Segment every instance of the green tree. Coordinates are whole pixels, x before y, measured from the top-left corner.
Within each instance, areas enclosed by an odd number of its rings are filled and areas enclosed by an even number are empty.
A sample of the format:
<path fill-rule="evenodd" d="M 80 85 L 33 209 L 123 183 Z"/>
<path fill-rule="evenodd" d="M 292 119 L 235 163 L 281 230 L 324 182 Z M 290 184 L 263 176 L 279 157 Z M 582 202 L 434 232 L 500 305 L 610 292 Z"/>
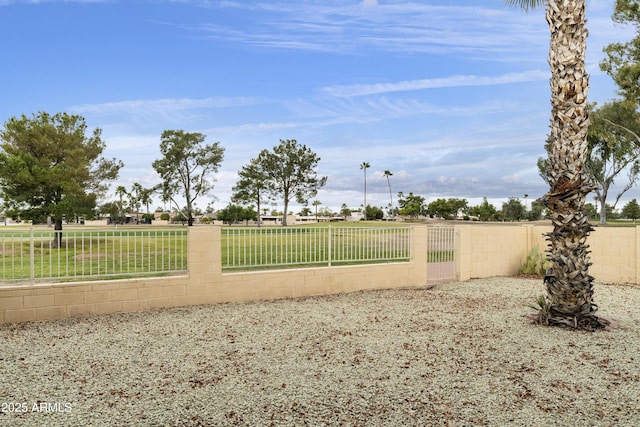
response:
<path fill-rule="evenodd" d="M 467 199 L 455 198 L 449 198 L 447 201 L 453 210 L 452 215 L 454 218 L 458 217 L 462 213 L 466 213 L 468 210 L 468 203 Z"/>
<path fill-rule="evenodd" d="M 310 216 L 312 213 L 311 209 L 307 206 L 304 206 L 299 213 L 299 215 L 304 216 Z"/>
<path fill-rule="evenodd" d="M 623 100 L 615 100 L 605 104 L 601 107 L 589 106 L 593 109 L 590 115 L 590 124 L 587 137 L 588 151 L 584 172 L 594 187 L 596 198 L 600 205 L 600 223 L 605 225 L 607 217 L 607 201 L 610 189 L 616 179 L 625 171 L 628 179 L 622 189 L 616 196 L 613 205 L 614 209 L 620 198 L 637 182 L 640 171 L 640 162 L 638 158 L 638 146 L 640 146 L 640 115 L 632 102 Z M 540 175 L 548 184 L 549 181 L 549 164 L 548 160 L 540 158 L 538 164 Z"/>
<path fill-rule="evenodd" d="M 280 145 L 273 147 L 273 151 L 263 151 L 259 157 L 266 177 L 265 184 L 271 194 L 282 196 L 284 204 L 284 213 L 288 212 L 289 204 L 293 197 L 298 203 L 307 204 L 309 199 L 316 196 L 318 189 L 326 185 L 327 177 L 319 177 L 317 173 L 317 167 L 320 157 L 304 144 L 299 144 L 294 140 L 280 140 Z M 283 226 L 287 226 L 285 213 L 283 219 Z"/>
<path fill-rule="evenodd" d="M 381 208 L 373 206 L 367 205 L 364 212 L 365 214 L 364 219 L 367 220 L 379 220 L 383 218 L 384 216 L 384 212 Z"/>
<path fill-rule="evenodd" d="M 115 223 L 125 224 L 125 216 L 124 197 L 129 195 L 128 190 L 127 192 L 126 187 L 122 186 L 118 186 L 115 192 L 119 199 L 118 204 L 119 211 L 118 212 L 118 219 Z"/>
<path fill-rule="evenodd" d="M 616 197 L 612 206 L 615 207 L 620 199 L 638 180 L 640 169 L 640 160 L 638 160 L 638 149 L 636 145 L 640 143 L 636 136 L 640 131 L 640 116 L 634 104 L 627 101 L 612 101 L 595 110 L 591 114 L 591 122 L 588 133 L 588 141 L 589 153 L 586 165 L 586 172 L 595 186 L 596 199 L 600 204 L 600 224 L 606 224 L 606 203 L 610 189 L 616 179 L 621 173 L 626 171 L 627 181 Z"/>
<path fill-rule="evenodd" d="M 367 187 L 366 170 L 370 167 L 370 163 L 366 162 L 362 162 L 360 165 L 360 169 L 363 170 L 364 176 L 364 200 L 363 207 L 367 206 L 366 196 L 367 192 Z"/>
<path fill-rule="evenodd" d="M 598 215 L 598 211 L 595 205 L 591 203 L 586 203 L 585 206 L 585 210 L 588 217 L 589 218 L 596 218 Z"/>
<path fill-rule="evenodd" d="M 415 195 L 411 192 L 406 196 L 401 192 L 398 193 L 398 198 L 399 214 L 405 216 L 413 218 L 417 218 L 421 215 L 427 215 L 427 209 L 424 197 Z"/>
<path fill-rule="evenodd" d="M 605 206 L 607 218 L 614 220 L 619 218 L 619 215 L 617 211 L 612 205 L 608 204 L 605 205 L 607 206 Z"/>
<path fill-rule="evenodd" d="M 115 224 L 119 221 L 120 210 L 118 204 L 114 202 L 105 202 L 99 209 L 100 213 L 109 215 L 109 222 Z"/>
<path fill-rule="evenodd" d="M 139 202 L 144 205 L 145 205 L 146 209 L 146 214 L 149 214 L 149 206 L 152 202 L 152 195 L 161 187 L 157 186 L 153 186 L 155 187 L 147 188 L 142 187 L 141 192 L 139 198 Z"/>
<path fill-rule="evenodd" d="M 524 206 L 518 198 L 510 197 L 507 202 L 503 203 L 502 208 L 503 215 L 505 220 L 512 221 L 519 221 L 526 218 L 526 211 Z"/>
<path fill-rule="evenodd" d="M 540 220 L 543 218 L 545 208 L 544 204 L 538 201 L 534 200 L 531 204 L 531 208 L 527 213 L 527 219 L 531 221 L 535 221 Z"/>
<path fill-rule="evenodd" d="M 619 89 L 619 92 L 622 96 L 636 104 L 640 104 L 640 6 L 637 0 L 616 0 L 614 11 L 612 18 L 617 23 L 634 25 L 638 31 L 635 37 L 631 41 L 613 43 L 605 47 L 606 58 L 600 63 L 600 68 L 612 77 Z"/>
<path fill-rule="evenodd" d="M 211 175 L 217 172 L 224 157 L 224 149 L 219 142 L 204 145 L 205 135 L 198 133 L 188 133 L 181 130 L 165 130 L 161 136 L 160 150 L 162 158 L 154 161 L 152 165 L 163 181 L 163 199 L 174 203 L 177 209 L 181 209 L 175 198 L 176 194 L 181 193 L 186 201 L 185 212 L 189 226 L 193 226 L 193 203 L 200 196 L 209 193 L 213 188 L 213 180 Z"/>
<path fill-rule="evenodd" d="M 129 194 L 131 198 L 131 205 L 133 210 L 135 210 L 136 216 L 136 222 L 139 222 L 139 214 L 140 208 L 142 203 L 141 200 L 144 190 L 141 184 L 136 181 L 132 186 L 132 188 Z"/>
<path fill-rule="evenodd" d="M 114 159 L 105 159 L 102 154 L 106 146 L 101 137 L 101 131 L 98 127 L 88 136 L 84 118 L 66 113 L 51 114 L 40 112 L 29 117 L 25 116 L 9 118 L 0 134 L 0 196 L 4 202 L 6 213 L 12 217 L 37 221 L 50 217 L 55 224 L 56 236 L 51 246 L 58 247 L 62 244 L 62 226 L 65 219 L 69 221 L 80 216 L 91 216 L 95 211 L 97 200 L 105 194 L 109 182 L 115 180 L 123 163 Z"/>
<path fill-rule="evenodd" d="M 489 203 L 486 197 L 484 197 L 483 201 L 480 205 L 469 208 L 469 214 L 477 217 L 481 221 L 495 221 L 497 218 L 497 211 L 494 205 Z"/>
<path fill-rule="evenodd" d="M 587 31 L 585 14 L 586 0 L 565 0 L 561 3 L 554 0 L 504 0 L 508 3 L 526 9 L 546 5 L 546 18 L 550 31 L 549 55 L 551 100 L 550 132 L 546 146 L 549 164 L 548 172 L 550 189 L 541 199 L 549 210 L 553 231 L 546 235 L 549 245 L 548 253 L 551 266 L 544 280 L 547 293 L 544 306 L 539 311 L 539 321 L 544 324 L 592 330 L 606 326 L 607 322 L 596 316 L 597 306 L 593 301 L 593 278 L 589 273 L 590 262 L 587 238 L 592 229 L 584 208 L 586 197 L 593 188 L 585 174 L 585 165 L 587 157 L 587 140 L 588 118 L 587 95 L 589 82 L 585 64 Z"/>
<path fill-rule="evenodd" d="M 430 216 L 440 217 L 447 220 L 452 219 L 458 216 L 459 212 L 467 208 L 467 200 L 465 199 L 450 198 L 448 199 L 440 198 L 433 201 L 428 205 L 427 212 Z"/>
<path fill-rule="evenodd" d="M 625 205 L 622 210 L 622 215 L 624 218 L 631 219 L 635 222 L 636 219 L 640 218 L 640 205 L 635 198 L 634 198 Z"/>
<path fill-rule="evenodd" d="M 351 209 L 345 204 L 344 203 L 341 205 L 340 214 L 344 219 L 346 222 L 346 220 L 352 213 Z"/>
<path fill-rule="evenodd" d="M 263 150 L 257 158 L 253 159 L 238 172 L 239 179 L 233 189 L 231 201 L 238 203 L 256 203 L 257 208 L 257 212 L 260 212 L 262 203 L 270 199 L 270 191 L 267 184 L 268 175 L 264 169 L 265 163 L 265 156 L 267 156 L 267 151 Z M 257 226 L 261 226 L 261 220 L 258 214 Z"/>
<path fill-rule="evenodd" d="M 217 212 L 217 219 L 230 224 L 236 223 L 240 221 L 245 221 L 254 220 L 257 218 L 257 214 L 253 207 L 244 207 L 239 205 L 233 204 L 229 204 L 228 206 L 221 210 Z"/>

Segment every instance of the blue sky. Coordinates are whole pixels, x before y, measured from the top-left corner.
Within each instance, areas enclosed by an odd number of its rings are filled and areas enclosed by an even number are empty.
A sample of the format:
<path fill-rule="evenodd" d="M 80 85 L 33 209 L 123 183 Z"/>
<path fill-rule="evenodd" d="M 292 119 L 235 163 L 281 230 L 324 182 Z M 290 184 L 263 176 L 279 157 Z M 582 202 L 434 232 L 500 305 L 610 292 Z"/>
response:
<path fill-rule="evenodd" d="M 0 119 L 43 111 L 51 113 L 63 111 L 84 116 L 90 128 L 101 127 L 107 147 L 105 156 L 121 159 L 125 165 L 116 184 L 130 188 L 135 181 L 148 188 L 160 181 L 150 164 L 159 157 L 160 135 L 166 128 L 205 133 L 208 142 L 219 141 L 226 150 L 213 192 L 216 210 L 227 205 L 239 169 L 265 148 L 270 149 L 282 139 L 295 139 L 321 156 L 318 171 L 329 178 L 316 200 L 337 210 L 343 203 L 355 209 L 363 203 L 363 172 L 358 165 L 367 161 L 367 203 L 382 207 L 390 202 L 384 170 L 390 170 L 394 203 L 398 192 L 420 194 L 428 200 L 453 197 L 467 198 L 473 206 L 486 197 L 498 207 L 509 197 L 536 199 L 548 190 L 537 172 L 536 159 L 543 155 L 550 116 L 547 55 L 549 36 L 542 9 L 527 13 L 496 0 L 445 1 L 351 0 L 245 0 L 229 1 L 183 0 L 0 0 L 0 49 L 2 53 Z M 589 100 L 601 103 L 615 97 L 615 85 L 598 67 L 605 44 L 631 39 L 635 30 L 611 23 L 613 0 L 588 0 L 589 39 L 587 65 L 591 74 Z M 623 199 L 640 198 L 640 191 L 635 186 Z M 196 202 L 202 209 L 212 200 L 207 195 Z"/>

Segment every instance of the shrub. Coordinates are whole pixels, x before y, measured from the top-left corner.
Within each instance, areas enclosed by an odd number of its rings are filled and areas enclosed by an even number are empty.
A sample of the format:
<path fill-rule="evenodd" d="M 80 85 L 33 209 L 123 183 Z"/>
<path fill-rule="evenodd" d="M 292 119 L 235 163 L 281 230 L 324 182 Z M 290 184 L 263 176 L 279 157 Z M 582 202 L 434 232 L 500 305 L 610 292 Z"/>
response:
<path fill-rule="evenodd" d="M 545 255 L 539 251 L 538 247 L 534 247 L 527 256 L 524 262 L 521 266 L 519 272 L 521 273 L 519 274 L 534 275 L 542 277 L 546 274 L 546 270 L 550 267 L 550 263 L 547 259 Z"/>

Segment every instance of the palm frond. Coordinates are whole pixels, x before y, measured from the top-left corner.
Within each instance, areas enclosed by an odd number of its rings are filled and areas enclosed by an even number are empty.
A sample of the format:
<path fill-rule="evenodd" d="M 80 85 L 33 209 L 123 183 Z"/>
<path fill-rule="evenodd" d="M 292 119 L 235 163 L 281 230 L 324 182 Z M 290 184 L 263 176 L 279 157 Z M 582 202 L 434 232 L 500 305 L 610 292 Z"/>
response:
<path fill-rule="evenodd" d="M 539 6 L 546 4 L 546 0 L 504 0 L 506 4 L 519 7 L 527 11 L 530 9 L 534 9 Z"/>

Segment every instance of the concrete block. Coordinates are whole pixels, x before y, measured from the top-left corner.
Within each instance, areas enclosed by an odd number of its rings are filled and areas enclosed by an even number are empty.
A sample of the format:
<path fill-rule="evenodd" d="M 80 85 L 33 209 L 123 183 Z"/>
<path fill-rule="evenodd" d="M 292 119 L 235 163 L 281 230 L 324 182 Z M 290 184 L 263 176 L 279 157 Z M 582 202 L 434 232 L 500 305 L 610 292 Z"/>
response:
<path fill-rule="evenodd" d="M 96 314 L 95 313 L 93 304 L 76 304 L 74 305 L 69 305 L 66 307 L 67 311 L 67 317 L 83 316 Z"/>
<path fill-rule="evenodd" d="M 81 305 L 85 303 L 84 298 L 84 293 L 64 293 L 60 294 L 56 294 L 54 297 L 54 304 L 64 306 L 77 305 Z"/>
<path fill-rule="evenodd" d="M 97 303 L 110 301 L 112 300 L 111 295 L 111 291 L 104 290 L 102 291 L 93 291 L 85 293 L 85 303 Z"/>
<path fill-rule="evenodd" d="M 130 288 L 128 289 L 120 289 L 111 291 L 111 300 L 114 301 L 130 300 L 134 300 L 138 299 L 139 295 L 139 289 L 135 288 Z"/>
<path fill-rule="evenodd" d="M 34 308 L 49 307 L 54 306 L 54 296 L 52 293 L 51 295 L 47 295 L 25 296 L 24 299 L 24 308 Z"/>
<path fill-rule="evenodd" d="M 24 297 L 20 296 L 12 296 L 8 297 L 0 296 L 0 310 L 13 310 L 20 309 L 24 308 Z"/>
<path fill-rule="evenodd" d="M 28 309 L 6 310 L 4 313 L 4 321 L 7 323 L 14 323 L 36 321 L 37 319 L 36 314 L 36 310 L 32 308 L 33 309 Z"/>
<path fill-rule="evenodd" d="M 157 284 L 157 286 L 151 287 L 143 287 L 138 290 L 138 295 L 139 299 L 144 300 L 155 299 L 163 297 L 163 290 L 161 285 Z"/>
<path fill-rule="evenodd" d="M 94 310 L 93 308 L 95 314 L 109 314 L 123 311 L 122 308 L 123 308 L 122 301 L 113 301 L 109 302 L 105 302 L 99 303 L 94 304 Z"/>
<path fill-rule="evenodd" d="M 55 306 L 49 307 L 36 308 L 36 320 L 39 321 L 59 319 L 65 318 L 67 313 L 66 307 L 62 306 Z"/>
<path fill-rule="evenodd" d="M 162 288 L 163 296 L 179 296 L 186 295 L 186 286 L 182 285 L 179 285 L 175 286 L 163 286 Z"/>

